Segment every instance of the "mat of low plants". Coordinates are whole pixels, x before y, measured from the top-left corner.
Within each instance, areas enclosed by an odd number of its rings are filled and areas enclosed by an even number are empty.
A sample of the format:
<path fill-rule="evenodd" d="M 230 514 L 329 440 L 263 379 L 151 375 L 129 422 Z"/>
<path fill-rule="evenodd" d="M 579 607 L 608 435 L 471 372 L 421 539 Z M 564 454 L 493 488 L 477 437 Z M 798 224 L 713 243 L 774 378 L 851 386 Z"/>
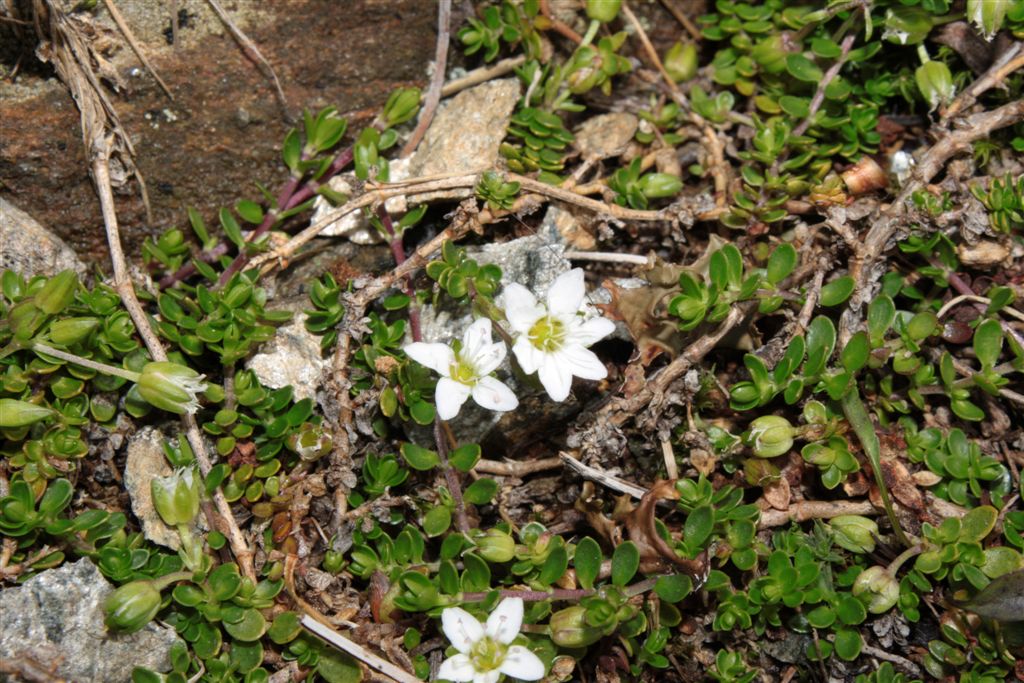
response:
<path fill-rule="evenodd" d="M 280 146 L 290 180 L 278 189 L 260 185 L 215 215 L 185 212 L 179 226 L 148 239 L 132 268 L 97 263 L 86 275 L 3 272 L 0 282 L 0 582 L 11 587 L 78 558 L 88 558 L 114 587 L 97 640 L 159 624 L 179 635 L 162 671 L 136 668 L 133 681 L 656 681 L 1024 681 L 1024 517 L 1019 470 L 1024 464 L 1024 3 L 1007 0 L 834 0 L 829 3 L 505 0 L 465 3 L 451 25 L 447 101 L 494 78 L 513 79 L 520 90 L 492 165 L 410 178 L 403 165 L 433 116 L 441 83 L 381 94 L 379 115 L 362 130 L 351 130 L 337 105 L 306 113 Z M 298 320 L 325 369 L 309 386 L 274 386 L 247 363 Z M 155 427 L 166 473 L 129 492 L 122 483 L 129 445 Z M 344 217 L 360 220 L 379 244 L 339 249 L 344 238 L 318 235 Z M 493 256 L 526 245 L 525 277 Z M 13 662 L 10 673 L 31 678 L 33 668 Z M 274 293 L 301 292 L 297 307 Z"/>

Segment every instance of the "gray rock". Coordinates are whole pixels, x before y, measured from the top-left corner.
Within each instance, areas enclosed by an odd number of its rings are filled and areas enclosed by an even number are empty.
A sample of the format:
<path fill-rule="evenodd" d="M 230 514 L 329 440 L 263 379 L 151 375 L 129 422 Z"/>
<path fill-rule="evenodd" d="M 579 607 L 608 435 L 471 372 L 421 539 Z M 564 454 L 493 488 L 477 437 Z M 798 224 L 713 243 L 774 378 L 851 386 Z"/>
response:
<path fill-rule="evenodd" d="M 293 387 L 295 401 L 307 398 L 315 400 L 316 394 L 326 362 L 321 356 L 320 338 L 305 329 L 306 314 L 300 310 L 295 310 L 292 321 L 278 329 L 274 337 L 261 347 L 260 353 L 252 356 L 246 364 L 247 369 L 252 370 L 263 385 L 275 389 L 290 385 Z M 295 309 L 308 304 L 308 299 L 296 300 Z"/>
<path fill-rule="evenodd" d="M 423 140 L 412 157 L 409 167 L 409 178 L 439 174 L 465 174 L 492 168 L 497 164 L 500 144 L 504 137 L 514 107 L 520 95 L 520 85 L 517 78 L 490 81 L 460 93 L 437 112 Z M 409 198 L 410 204 L 438 198 L 463 198 L 471 195 L 473 190 L 465 189 L 417 195 Z"/>
<path fill-rule="evenodd" d="M 12 662 L 29 657 L 55 666 L 53 676 L 72 681 L 102 681 L 108 683 L 129 682 L 133 667 L 140 666 L 159 671 L 168 671 L 170 667 L 169 649 L 178 638 L 174 630 L 152 623 L 132 634 L 109 633 L 104 624 L 104 602 L 113 589 L 90 560 L 83 559 L 39 574 L 18 587 L 3 590 L 0 594 L 0 657 Z"/>
<path fill-rule="evenodd" d="M 593 117 L 584 122 L 577 130 L 575 134 L 575 143 L 585 157 L 609 158 L 621 155 L 635 134 L 638 126 L 639 120 L 635 115 L 627 112 L 614 112 Z"/>
<path fill-rule="evenodd" d="M 82 276 L 87 272 L 86 266 L 69 246 L 29 215 L 1 197 L 0 199 L 0 269 L 11 269 L 25 277 L 37 275 L 53 275 L 61 271 L 70 269 Z"/>
<path fill-rule="evenodd" d="M 146 427 L 133 435 L 129 440 L 124 475 L 124 482 L 131 501 L 134 514 L 141 521 L 144 537 L 153 542 L 173 550 L 178 550 L 181 544 L 177 531 L 166 525 L 152 504 L 151 481 L 155 478 L 168 476 L 173 472 L 163 452 L 163 443 L 168 437 L 158 429 L 151 427 Z M 205 521 L 201 513 L 193 522 L 193 528 L 206 529 Z"/>

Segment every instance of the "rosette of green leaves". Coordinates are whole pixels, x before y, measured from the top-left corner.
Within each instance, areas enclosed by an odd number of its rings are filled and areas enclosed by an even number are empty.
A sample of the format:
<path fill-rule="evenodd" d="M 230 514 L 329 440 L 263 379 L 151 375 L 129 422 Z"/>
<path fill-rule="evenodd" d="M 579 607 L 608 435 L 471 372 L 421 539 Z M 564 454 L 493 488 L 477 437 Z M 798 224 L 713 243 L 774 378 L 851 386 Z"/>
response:
<path fill-rule="evenodd" d="M 725 318 L 734 303 L 751 298 L 758 288 L 760 277 L 755 275 L 745 277 L 742 255 L 734 245 L 728 244 L 712 253 L 709 260 L 707 282 L 696 273 L 684 271 L 679 276 L 680 293 L 669 302 L 669 313 L 680 318 L 679 328 L 686 331 L 691 330 L 703 322 L 719 322 Z"/>
<path fill-rule="evenodd" d="M 442 245 L 441 260 L 429 262 L 426 267 L 427 275 L 438 283 L 439 287 L 454 299 L 462 299 L 468 295 L 471 288 L 475 295 L 489 298 L 494 296 L 501 281 L 501 270 L 499 266 L 492 264 L 479 265 L 476 261 L 466 256 L 466 250 L 449 241 Z"/>
<path fill-rule="evenodd" d="M 969 505 L 986 495 L 1005 496 L 1009 490 L 1008 471 L 996 458 L 983 454 L 978 443 L 968 438 L 961 429 L 951 429 L 941 442 L 932 446 L 924 455 L 924 462 L 930 471 L 943 479 L 931 489 L 936 495 L 961 505 Z"/>
<path fill-rule="evenodd" d="M 501 144 L 501 153 L 506 159 L 511 171 L 522 173 L 539 170 L 557 172 L 564 168 L 563 151 L 575 138 L 565 127 L 561 118 L 552 112 L 532 107 L 522 107 L 512 116 L 508 130 L 509 135 L 520 140 L 522 145 Z"/>
<path fill-rule="evenodd" d="M 337 327 L 343 319 L 345 311 L 342 301 L 342 288 L 330 273 L 324 273 L 321 278 L 315 281 L 309 291 L 309 297 L 314 309 L 305 310 L 306 316 L 305 326 L 308 331 L 321 337 L 320 346 L 323 351 L 333 347 L 337 337 Z"/>
<path fill-rule="evenodd" d="M 492 211 L 512 209 L 520 188 L 520 182 L 506 182 L 501 175 L 493 171 L 486 171 L 475 189 L 476 196 L 487 204 Z"/>
<path fill-rule="evenodd" d="M 496 58 L 503 42 L 512 47 L 521 44 L 528 58 L 535 58 L 541 55 L 541 37 L 534 24 L 539 12 L 539 0 L 526 0 L 522 3 L 505 0 L 499 5 L 491 5 L 484 8 L 480 18 L 469 17 L 466 25 L 458 33 L 458 37 L 465 47 L 465 55 L 472 55 L 482 51 L 484 60 L 489 62 Z"/>
<path fill-rule="evenodd" d="M 989 213 L 989 221 L 992 228 L 997 232 L 1008 233 L 1024 229 L 1024 174 L 1015 181 L 1009 173 L 1003 178 L 992 178 L 987 190 L 983 189 L 980 183 L 970 185 L 971 191 L 978 200 L 982 202 Z"/>
<path fill-rule="evenodd" d="M 678 508 L 687 513 L 686 530 L 687 550 L 691 555 L 719 540 L 718 552 L 727 554 L 733 565 L 742 570 L 749 570 L 757 565 L 758 557 L 755 545 L 756 525 L 760 514 L 756 505 L 743 504 L 743 489 L 727 484 L 716 491 L 702 474 L 697 480 L 683 479 L 677 482 L 676 488 L 680 495 Z"/>
<path fill-rule="evenodd" d="M 596 45 L 580 45 L 564 66 L 564 78 L 570 92 L 576 95 L 584 94 L 597 87 L 606 95 L 610 95 L 612 88 L 611 80 L 614 76 L 631 71 L 630 61 L 616 52 L 624 45 L 627 35 L 624 31 L 601 38 Z"/>
<path fill-rule="evenodd" d="M 291 320 L 291 312 L 282 310 L 272 311 L 265 308 L 267 297 L 264 289 L 255 285 L 255 274 L 237 273 L 220 289 L 211 289 L 201 283 L 194 288 L 186 287 L 165 290 L 156 298 L 161 317 L 156 326 L 158 334 L 176 344 L 188 356 L 198 356 L 208 351 L 218 354 L 221 365 L 230 365 L 247 357 L 257 345 L 274 337 L 275 325 Z"/>
<path fill-rule="evenodd" d="M 636 158 L 627 167 L 619 169 L 613 173 L 608 182 L 610 188 L 616 192 L 615 202 L 622 206 L 628 205 L 633 208 L 640 209 L 647 209 L 649 199 L 669 198 L 677 194 L 683 187 L 682 181 L 676 176 L 667 173 L 651 172 L 641 175 L 641 158 Z"/>

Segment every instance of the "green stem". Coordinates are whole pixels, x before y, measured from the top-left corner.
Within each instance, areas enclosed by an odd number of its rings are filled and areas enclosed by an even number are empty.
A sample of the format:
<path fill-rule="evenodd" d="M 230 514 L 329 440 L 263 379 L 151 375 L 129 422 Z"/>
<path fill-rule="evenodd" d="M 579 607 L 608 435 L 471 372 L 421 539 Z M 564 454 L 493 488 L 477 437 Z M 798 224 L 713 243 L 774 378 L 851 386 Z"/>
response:
<path fill-rule="evenodd" d="M 919 543 L 906 549 L 889 564 L 886 571 L 894 577 L 902 565 L 904 563 L 909 559 L 923 552 L 925 548 L 924 544 Z"/>
<path fill-rule="evenodd" d="M 33 350 L 105 374 L 119 377 L 137 383 L 140 378 L 140 374 L 122 368 L 98 362 L 51 347 L 41 342 L 34 342 L 32 346 Z"/>
<path fill-rule="evenodd" d="M 161 591 L 172 583 L 183 580 L 187 580 L 193 578 L 193 573 L 189 571 L 179 571 L 152 580 L 153 587 L 157 590 Z"/>
<path fill-rule="evenodd" d="M 586 34 L 578 47 L 582 47 L 590 45 L 595 37 L 598 30 L 600 28 L 601 22 L 595 19 L 591 21 Z"/>
<path fill-rule="evenodd" d="M 881 499 L 891 524 L 897 537 L 902 544 L 909 547 L 913 545 L 902 529 L 896 517 L 891 498 L 882 473 L 880 459 L 880 443 L 873 423 L 859 395 L 858 389 L 854 385 L 840 401 L 845 415 L 858 437 L 871 464 Z"/>

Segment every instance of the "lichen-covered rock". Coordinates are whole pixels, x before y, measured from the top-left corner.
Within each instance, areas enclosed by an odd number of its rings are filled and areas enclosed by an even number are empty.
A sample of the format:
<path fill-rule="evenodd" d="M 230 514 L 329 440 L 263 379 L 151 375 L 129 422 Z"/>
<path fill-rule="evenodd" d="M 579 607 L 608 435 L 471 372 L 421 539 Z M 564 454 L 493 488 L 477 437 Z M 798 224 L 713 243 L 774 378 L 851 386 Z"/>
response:
<path fill-rule="evenodd" d="M 639 120 L 635 115 L 627 112 L 613 112 L 592 117 L 584 122 L 575 133 L 575 144 L 585 157 L 607 158 L 621 155 L 635 134 L 638 126 Z"/>
<path fill-rule="evenodd" d="M 307 398 L 314 399 L 326 363 L 321 356 L 320 339 L 305 328 L 306 314 L 297 309 L 292 321 L 278 329 L 274 337 L 261 347 L 261 351 L 255 355 L 246 363 L 246 367 L 254 372 L 263 385 L 275 389 L 289 385 L 293 387 L 295 401 Z M 296 302 L 296 309 L 308 304 L 308 299 Z"/>
<path fill-rule="evenodd" d="M 85 265 L 70 247 L 29 215 L 1 197 L 0 199 L 0 269 L 10 269 L 25 277 L 37 275 L 52 275 L 64 270 L 70 269 L 83 276 L 87 270 Z"/>
<path fill-rule="evenodd" d="M 133 668 L 139 666 L 158 671 L 168 671 L 170 667 L 169 649 L 178 638 L 174 630 L 152 622 L 136 633 L 122 634 L 109 632 L 104 625 L 104 602 L 114 588 L 88 558 L 40 573 L 20 586 L 0 591 L 0 657 L 16 668 L 19 661 L 33 660 L 53 666 L 52 677 L 73 681 L 102 681 L 106 683 L 130 682 Z"/>

